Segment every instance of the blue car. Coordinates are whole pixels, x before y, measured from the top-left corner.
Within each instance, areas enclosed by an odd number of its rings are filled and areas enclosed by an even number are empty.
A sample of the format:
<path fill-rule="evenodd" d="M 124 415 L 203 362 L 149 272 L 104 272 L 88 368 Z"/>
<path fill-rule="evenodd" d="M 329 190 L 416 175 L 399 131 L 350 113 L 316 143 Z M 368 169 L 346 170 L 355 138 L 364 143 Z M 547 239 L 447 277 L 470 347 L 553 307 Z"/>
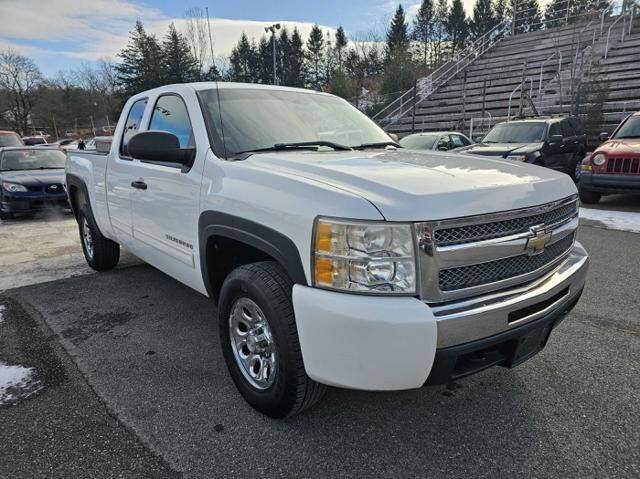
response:
<path fill-rule="evenodd" d="M 66 155 L 57 148 L 35 147 L 9 147 L 0 149 L 0 219 L 11 219 L 15 213 L 31 213 L 45 209 L 54 208 L 67 208 L 68 204 L 66 192 L 63 186 Z"/>

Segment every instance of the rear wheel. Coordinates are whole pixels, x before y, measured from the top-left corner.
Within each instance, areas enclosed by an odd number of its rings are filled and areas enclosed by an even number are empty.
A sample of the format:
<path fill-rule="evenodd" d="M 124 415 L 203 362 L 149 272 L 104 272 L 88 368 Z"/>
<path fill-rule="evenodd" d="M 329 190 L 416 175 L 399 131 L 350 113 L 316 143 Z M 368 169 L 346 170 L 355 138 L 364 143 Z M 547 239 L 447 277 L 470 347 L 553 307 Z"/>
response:
<path fill-rule="evenodd" d="M 13 214 L 9 212 L 1 212 L 0 210 L 0 220 L 9 220 L 13 218 Z"/>
<path fill-rule="evenodd" d="M 582 203 L 587 204 L 596 204 L 600 201 L 601 197 L 601 193 L 596 192 L 579 187 L 579 197 Z"/>
<path fill-rule="evenodd" d="M 79 230 L 80 238 L 85 258 L 90 267 L 97 271 L 105 271 L 113 268 L 118 264 L 120 252 L 119 244 L 103 236 L 100 232 L 93 218 L 86 205 L 80 207 L 78 216 Z"/>
<path fill-rule="evenodd" d="M 322 396 L 327 387 L 310 379 L 305 372 L 291 298 L 292 283 L 282 268 L 275 262 L 259 262 L 237 267 L 226 279 L 221 290 L 218 311 L 219 328 L 222 351 L 231 376 L 239 392 L 251 406 L 270 417 L 281 418 L 297 414 L 316 403 Z"/>

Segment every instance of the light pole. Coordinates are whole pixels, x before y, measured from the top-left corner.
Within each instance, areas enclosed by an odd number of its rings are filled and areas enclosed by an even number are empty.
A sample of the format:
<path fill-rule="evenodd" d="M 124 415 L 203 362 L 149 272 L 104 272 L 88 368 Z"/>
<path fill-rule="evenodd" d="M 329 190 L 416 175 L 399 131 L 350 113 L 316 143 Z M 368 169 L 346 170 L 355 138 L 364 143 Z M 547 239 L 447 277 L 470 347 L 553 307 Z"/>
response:
<path fill-rule="evenodd" d="M 275 85 L 277 84 L 276 67 L 276 57 L 275 36 L 275 32 L 280 29 L 281 25 L 277 23 L 265 28 L 265 32 L 271 32 L 272 36 L 272 43 L 273 65 L 273 84 Z"/>

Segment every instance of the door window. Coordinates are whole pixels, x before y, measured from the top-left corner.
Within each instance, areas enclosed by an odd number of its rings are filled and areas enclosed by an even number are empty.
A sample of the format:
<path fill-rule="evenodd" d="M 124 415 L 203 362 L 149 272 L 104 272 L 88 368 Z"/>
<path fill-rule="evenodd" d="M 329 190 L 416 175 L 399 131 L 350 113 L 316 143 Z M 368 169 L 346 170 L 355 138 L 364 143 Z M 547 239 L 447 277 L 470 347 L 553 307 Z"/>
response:
<path fill-rule="evenodd" d="M 468 145 L 468 144 L 462 136 L 458 135 L 450 135 L 451 138 L 452 148 L 456 148 Z"/>
<path fill-rule="evenodd" d="M 174 134 L 179 140 L 181 149 L 195 146 L 193 132 L 186 106 L 181 98 L 175 95 L 166 95 L 160 97 L 157 101 L 154 109 L 149 127 L 149 130 L 165 131 Z"/>
<path fill-rule="evenodd" d="M 568 137 L 574 137 L 575 133 L 570 123 L 566 120 L 562 120 L 561 123 L 562 133 L 565 138 Z"/>
<path fill-rule="evenodd" d="M 447 151 L 451 148 L 450 145 L 450 140 L 449 135 L 442 135 L 438 142 L 437 149 L 438 150 L 443 151 Z"/>
<path fill-rule="evenodd" d="M 560 123 L 559 123 L 555 122 L 557 123 L 552 123 L 550 126 L 549 133 L 549 137 L 553 136 L 554 135 L 563 135 L 563 134 L 560 127 Z"/>
<path fill-rule="evenodd" d="M 148 99 L 142 99 L 135 102 L 131 107 L 125 124 L 120 147 L 120 157 L 129 157 L 127 148 L 130 138 L 137 133 L 147 104 Z"/>

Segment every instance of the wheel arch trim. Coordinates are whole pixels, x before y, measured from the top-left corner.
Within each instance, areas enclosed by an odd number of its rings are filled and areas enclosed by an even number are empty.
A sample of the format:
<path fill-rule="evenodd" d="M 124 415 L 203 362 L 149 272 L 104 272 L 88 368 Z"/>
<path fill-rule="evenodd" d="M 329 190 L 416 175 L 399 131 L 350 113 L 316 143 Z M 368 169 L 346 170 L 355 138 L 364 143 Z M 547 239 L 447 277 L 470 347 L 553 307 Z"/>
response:
<path fill-rule="evenodd" d="M 233 215 L 216 211 L 208 210 L 201 213 L 198 222 L 200 262 L 203 282 L 210 297 L 214 298 L 213 290 L 207 263 L 207 247 L 209 239 L 214 236 L 220 236 L 240 242 L 257 249 L 270 256 L 281 265 L 294 283 L 307 286 L 308 284 L 298 248 L 294 242 L 287 236 L 267 226 Z"/>

